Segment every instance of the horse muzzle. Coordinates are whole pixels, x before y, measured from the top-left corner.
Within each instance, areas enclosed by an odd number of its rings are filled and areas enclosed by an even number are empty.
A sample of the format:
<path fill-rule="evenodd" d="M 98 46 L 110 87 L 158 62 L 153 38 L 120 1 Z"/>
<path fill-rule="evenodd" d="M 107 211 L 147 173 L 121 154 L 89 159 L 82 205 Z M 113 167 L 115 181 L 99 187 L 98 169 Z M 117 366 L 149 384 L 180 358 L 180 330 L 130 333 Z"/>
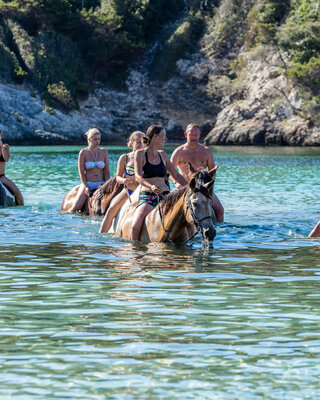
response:
<path fill-rule="evenodd" d="M 204 240 L 209 241 L 213 241 L 216 235 L 216 230 L 213 226 L 211 227 L 206 227 L 202 229 L 202 235 Z"/>

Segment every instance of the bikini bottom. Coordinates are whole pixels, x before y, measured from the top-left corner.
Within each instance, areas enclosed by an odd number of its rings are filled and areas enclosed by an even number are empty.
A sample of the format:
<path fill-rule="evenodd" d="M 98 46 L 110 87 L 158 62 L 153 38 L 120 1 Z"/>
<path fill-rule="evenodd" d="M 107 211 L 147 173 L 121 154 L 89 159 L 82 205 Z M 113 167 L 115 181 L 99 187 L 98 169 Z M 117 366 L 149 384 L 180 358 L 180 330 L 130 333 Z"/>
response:
<path fill-rule="evenodd" d="M 101 185 L 105 183 L 105 181 L 101 181 L 99 182 L 87 182 L 87 186 L 88 186 L 90 191 L 95 190 Z"/>
<path fill-rule="evenodd" d="M 165 191 L 158 195 L 152 192 L 144 192 L 144 191 L 140 193 L 138 206 L 139 206 L 146 203 L 152 205 L 150 206 L 155 207 L 158 203 L 162 201 L 167 194 L 169 194 L 169 191 Z"/>

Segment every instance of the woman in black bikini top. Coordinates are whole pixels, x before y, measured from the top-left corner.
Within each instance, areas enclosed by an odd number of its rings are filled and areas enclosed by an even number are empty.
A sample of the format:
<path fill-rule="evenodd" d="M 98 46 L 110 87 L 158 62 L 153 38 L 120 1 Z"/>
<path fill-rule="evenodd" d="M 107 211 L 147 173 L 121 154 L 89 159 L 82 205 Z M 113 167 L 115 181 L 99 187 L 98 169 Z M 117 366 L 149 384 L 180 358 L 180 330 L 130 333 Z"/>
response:
<path fill-rule="evenodd" d="M 142 188 L 140 193 L 138 206 L 133 217 L 131 237 L 132 240 L 139 240 L 141 228 L 144 219 L 161 200 L 168 194 L 170 189 L 166 180 L 167 172 L 183 186 L 188 183 L 183 176 L 179 174 L 169 159 L 168 155 L 162 150 L 159 151 L 163 146 L 166 139 L 166 133 L 163 127 L 158 125 L 151 125 L 148 129 L 144 141 L 146 146 L 145 150 L 138 150 L 135 154 L 135 180 L 140 183 Z"/>
<path fill-rule="evenodd" d="M 13 181 L 6 176 L 5 173 L 6 162 L 8 162 L 10 157 L 10 152 L 9 145 L 7 144 L 3 144 L 2 141 L 2 134 L 0 129 L 0 182 L 15 196 L 16 204 L 19 205 L 24 205 L 24 200 L 22 195 L 20 191 Z"/>
<path fill-rule="evenodd" d="M 158 152 L 160 159 L 160 163 L 155 165 L 150 163 L 148 159 L 148 155 L 146 150 L 145 153 L 145 157 L 146 161 L 144 166 L 143 167 L 142 172 L 143 170 L 142 177 L 145 178 L 162 177 L 162 178 L 166 177 L 167 173 L 167 169 L 159 152 Z"/>

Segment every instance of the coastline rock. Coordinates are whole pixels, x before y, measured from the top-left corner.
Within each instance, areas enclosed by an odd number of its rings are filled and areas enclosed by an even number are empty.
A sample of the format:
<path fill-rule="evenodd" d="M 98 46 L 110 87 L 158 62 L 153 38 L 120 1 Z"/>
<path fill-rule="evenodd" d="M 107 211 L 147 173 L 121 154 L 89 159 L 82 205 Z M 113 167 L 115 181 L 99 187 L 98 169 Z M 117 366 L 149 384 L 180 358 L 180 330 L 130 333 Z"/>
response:
<path fill-rule="evenodd" d="M 302 103 L 297 90 L 291 87 L 285 76 L 280 74 L 278 66 L 280 62 L 277 55 L 271 53 L 264 61 L 247 59 L 246 67 L 247 71 L 245 89 L 245 100 L 236 100 L 226 105 L 218 115 L 215 126 L 209 133 L 205 141 L 207 145 L 276 145 L 305 146 L 319 146 L 319 127 L 310 127 L 307 121 L 298 115 Z"/>

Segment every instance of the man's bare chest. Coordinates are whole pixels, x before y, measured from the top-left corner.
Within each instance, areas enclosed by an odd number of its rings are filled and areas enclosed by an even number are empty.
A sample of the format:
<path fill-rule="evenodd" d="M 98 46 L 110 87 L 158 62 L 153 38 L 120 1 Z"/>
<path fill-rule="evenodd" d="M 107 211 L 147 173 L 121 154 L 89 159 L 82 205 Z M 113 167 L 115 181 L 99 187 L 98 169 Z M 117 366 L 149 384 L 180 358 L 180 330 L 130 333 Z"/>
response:
<path fill-rule="evenodd" d="M 204 168 L 207 167 L 207 158 L 205 154 L 204 154 L 200 151 L 196 151 L 184 150 L 180 155 L 180 160 L 179 160 L 181 164 L 187 164 L 190 162 L 195 169 L 202 167 Z"/>

